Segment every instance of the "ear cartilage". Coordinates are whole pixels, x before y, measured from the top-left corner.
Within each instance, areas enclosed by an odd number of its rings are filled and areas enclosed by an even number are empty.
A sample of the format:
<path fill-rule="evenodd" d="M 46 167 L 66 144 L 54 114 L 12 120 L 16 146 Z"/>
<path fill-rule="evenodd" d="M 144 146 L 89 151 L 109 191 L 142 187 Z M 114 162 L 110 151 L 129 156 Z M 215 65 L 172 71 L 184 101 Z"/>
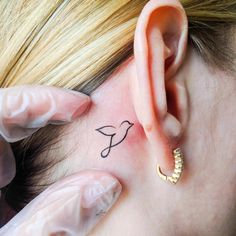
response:
<path fill-rule="evenodd" d="M 171 176 L 167 176 L 164 174 L 163 174 L 159 165 L 157 165 L 157 172 L 160 178 L 166 181 L 171 183 L 172 184 L 176 184 L 179 180 L 182 174 L 184 166 L 183 160 L 183 156 L 182 152 L 180 148 L 178 148 L 173 150 L 173 153 L 175 161 L 175 166 L 173 174 Z"/>

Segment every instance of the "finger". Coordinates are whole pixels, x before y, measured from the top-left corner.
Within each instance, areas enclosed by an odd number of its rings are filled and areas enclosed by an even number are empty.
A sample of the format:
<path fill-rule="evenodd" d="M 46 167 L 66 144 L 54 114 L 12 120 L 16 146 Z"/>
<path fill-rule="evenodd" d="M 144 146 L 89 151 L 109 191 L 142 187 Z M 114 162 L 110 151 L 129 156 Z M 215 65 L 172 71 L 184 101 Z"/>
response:
<path fill-rule="evenodd" d="M 13 153 L 9 144 L 3 140 L 0 140 L 0 188 L 4 187 L 5 186 L 11 182 L 15 175 L 16 171 L 15 161 Z"/>
<path fill-rule="evenodd" d="M 84 236 L 91 230 L 116 201 L 121 191 L 121 185 L 115 178 L 101 171 L 87 171 L 76 175 L 75 175 L 55 184 L 43 193 L 24 209 L 5 226 L 0 231 L 0 235 L 26 235 L 24 236 L 33 235 L 37 236 L 46 235 L 59 235 Z"/>
<path fill-rule="evenodd" d="M 88 96 L 81 93 L 65 89 L 46 86 L 20 86 L 4 89 L 0 89 L 0 133 L 3 138 L 9 142 L 15 142 L 30 135 L 40 128 L 49 124 L 58 124 L 72 121 L 86 110 L 90 102 L 90 98 Z"/>

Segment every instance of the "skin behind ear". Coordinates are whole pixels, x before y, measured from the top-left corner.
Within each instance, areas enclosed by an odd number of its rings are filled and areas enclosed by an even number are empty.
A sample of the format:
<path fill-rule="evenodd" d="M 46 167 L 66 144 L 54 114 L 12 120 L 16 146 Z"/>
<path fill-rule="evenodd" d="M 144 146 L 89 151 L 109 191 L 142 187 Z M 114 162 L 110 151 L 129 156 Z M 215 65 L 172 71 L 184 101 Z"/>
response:
<path fill-rule="evenodd" d="M 186 93 L 185 89 L 177 89 L 182 87 L 178 85 L 174 78 L 183 61 L 187 45 L 187 41 L 188 27 L 186 14 L 178 0 L 152 0 L 144 8 L 138 21 L 135 34 L 134 47 L 134 51 L 137 74 L 137 76 L 133 81 L 133 97 L 135 109 L 139 121 L 142 125 L 149 143 L 152 150 L 150 153 L 156 153 L 154 158 L 163 169 L 170 170 L 173 168 L 173 162 L 172 149 L 176 148 L 183 128 L 180 117 L 179 111 L 186 111 L 187 104 L 186 97 Z M 181 99 L 178 104 L 170 101 L 167 101 L 167 95 L 173 100 Z M 171 107 L 169 106 L 169 102 L 171 102 Z"/>

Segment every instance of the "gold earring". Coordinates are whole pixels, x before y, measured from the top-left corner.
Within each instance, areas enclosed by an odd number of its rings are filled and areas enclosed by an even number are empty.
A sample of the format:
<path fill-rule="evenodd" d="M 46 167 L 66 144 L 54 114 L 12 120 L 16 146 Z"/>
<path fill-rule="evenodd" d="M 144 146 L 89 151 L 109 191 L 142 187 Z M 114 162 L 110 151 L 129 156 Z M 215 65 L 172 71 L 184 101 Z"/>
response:
<path fill-rule="evenodd" d="M 157 172 L 161 179 L 168 181 L 173 184 L 176 184 L 179 180 L 182 174 L 183 168 L 183 156 L 182 152 L 180 148 L 176 148 L 178 149 L 173 150 L 173 153 L 175 161 L 175 165 L 174 172 L 171 176 L 167 176 L 162 173 L 159 165 L 157 165 Z"/>

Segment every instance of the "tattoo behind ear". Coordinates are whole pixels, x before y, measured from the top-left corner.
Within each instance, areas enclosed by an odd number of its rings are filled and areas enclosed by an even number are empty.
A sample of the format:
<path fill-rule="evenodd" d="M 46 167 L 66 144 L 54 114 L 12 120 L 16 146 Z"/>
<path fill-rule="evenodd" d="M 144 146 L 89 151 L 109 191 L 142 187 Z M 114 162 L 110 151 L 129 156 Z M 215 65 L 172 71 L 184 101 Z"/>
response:
<path fill-rule="evenodd" d="M 127 137 L 129 129 L 134 125 L 134 124 L 126 120 L 127 121 L 123 121 L 118 128 L 115 127 L 110 125 L 108 126 L 104 126 L 100 128 L 96 129 L 96 131 L 97 131 L 104 135 L 109 137 L 110 138 L 109 142 L 109 146 L 102 150 L 101 155 L 102 158 L 106 158 L 110 153 L 111 152 L 111 148 L 116 146 L 123 142 L 126 137 Z"/>

